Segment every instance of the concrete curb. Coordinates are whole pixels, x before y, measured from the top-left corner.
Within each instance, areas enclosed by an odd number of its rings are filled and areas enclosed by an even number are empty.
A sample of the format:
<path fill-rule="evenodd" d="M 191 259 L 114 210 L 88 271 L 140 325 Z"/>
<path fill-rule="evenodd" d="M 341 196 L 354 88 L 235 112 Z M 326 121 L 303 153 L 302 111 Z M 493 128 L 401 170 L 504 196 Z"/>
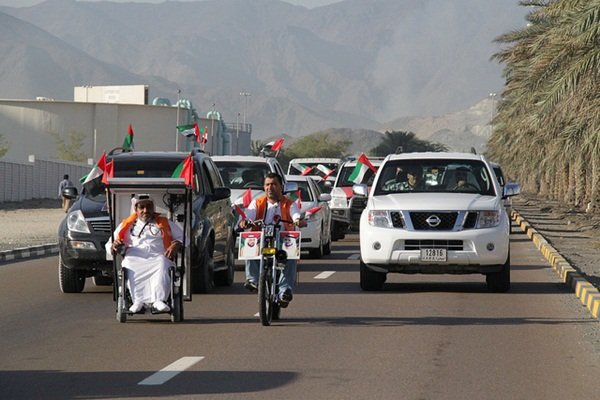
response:
<path fill-rule="evenodd" d="M 552 247 L 548 241 L 520 215 L 517 211 L 513 210 L 511 217 L 532 241 L 564 283 L 572 290 L 582 303 L 591 313 L 594 318 L 599 318 L 600 312 L 600 291 L 583 277 L 556 249 Z"/>
<path fill-rule="evenodd" d="M 12 250 L 0 251 L 0 263 L 15 261 L 19 260 L 24 259 L 48 255 L 57 254 L 59 250 L 57 243 L 52 243 L 48 244 L 34 246 L 19 248 Z"/>

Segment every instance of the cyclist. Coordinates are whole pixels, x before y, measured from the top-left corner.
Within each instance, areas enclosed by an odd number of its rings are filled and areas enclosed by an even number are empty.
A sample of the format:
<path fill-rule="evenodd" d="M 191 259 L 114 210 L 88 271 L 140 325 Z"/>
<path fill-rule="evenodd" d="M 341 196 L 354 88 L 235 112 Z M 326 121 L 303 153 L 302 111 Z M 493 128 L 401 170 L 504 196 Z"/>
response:
<path fill-rule="evenodd" d="M 252 227 L 253 231 L 261 228 L 252 224 L 252 221 L 261 220 L 266 224 L 272 223 L 275 216 L 280 216 L 285 230 L 290 231 L 294 230 L 298 227 L 302 227 L 307 225 L 306 221 L 301 218 L 301 212 L 296 203 L 283 194 L 283 190 L 282 177 L 275 173 L 270 173 L 265 176 L 263 186 L 266 195 L 257 198 L 252 201 L 246 211 L 246 215 L 248 219 L 240 222 L 240 228 L 245 229 Z M 297 260 L 287 260 L 286 267 L 280 276 L 278 297 L 282 308 L 286 308 L 293 297 L 293 290 L 295 286 L 296 268 Z M 246 267 L 245 265 L 246 277 L 245 288 L 253 292 L 257 291 L 260 265 L 260 260 L 246 260 Z"/>

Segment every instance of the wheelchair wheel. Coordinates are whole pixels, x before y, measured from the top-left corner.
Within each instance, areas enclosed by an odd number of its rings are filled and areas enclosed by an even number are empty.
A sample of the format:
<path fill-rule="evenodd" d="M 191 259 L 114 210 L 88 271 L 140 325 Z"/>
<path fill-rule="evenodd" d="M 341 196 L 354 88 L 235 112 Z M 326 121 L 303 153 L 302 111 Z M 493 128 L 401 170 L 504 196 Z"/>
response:
<path fill-rule="evenodd" d="M 273 316 L 273 306 L 272 287 L 271 283 L 272 279 L 270 271 L 272 267 L 267 267 L 262 270 L 260 275 L 258 289 L 259 313 L 260 319 L 263 326 L 270 326 Z M 270 260 L 265 260 L 265 262 L 270 262 Z"/>
<path fill-rule="evenodd" d="M 172 322 L 181 322 L 183 319 L 183 302 L 182 289 L 180 285 L 181 281 L 180 273 L 178 271 L 175 267 L 170 267 L 171 289 L 171 298 L 170 305 L 171 309 L 170 313 Z"/>
<path fill-rule="evenodd" d="M 119 296 L 117 303 L 117 307 L 116 318 L 118 322 L 123 323 L 127 321 L 127 314 L 124 310 L 126 305 L 122 296 Z"/>
<path fill-rule="evenodd" d="M 182 305 L 181 296 L 176 296 L 174 299 L 171 312 L 171 321 L 174 322 L 181 322 L 183 319 L 183 309 Z"/>
<path fill-rule="evenodd" d="M 122 270 L 117 283 L 115 285 L 117 292 L 117 305 L 116 318 L 118 322 L 123 323 L 127 321 L 127 305 L 126 296 L 127 290 L 125 282 L 126 280 L 126 270 L 122 269 Z"/>

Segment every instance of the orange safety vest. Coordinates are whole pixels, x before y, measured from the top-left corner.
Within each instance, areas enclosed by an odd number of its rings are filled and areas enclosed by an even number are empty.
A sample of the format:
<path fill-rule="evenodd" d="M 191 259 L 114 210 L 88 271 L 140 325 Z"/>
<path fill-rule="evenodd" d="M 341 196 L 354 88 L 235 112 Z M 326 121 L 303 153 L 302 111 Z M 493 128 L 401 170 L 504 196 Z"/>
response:
<path fill-rule="evenodd" d="M 267 196 L 265 195 L 256 199 L 256 220 L 263 220 L 266 214 L 267 206 Z M 281 218 L 284 220 L 291 221 L 291 216 L 290 212 L 293 201 L 285 196 L 283 196 L 279 203 L 282 213 Z M 295 230 L 293 223 L 284 222 L 284 227 L 286 231 L 291 231 Z M 261 230 L 255 227 L 251 230 Z"/>
<path fill-rule="evenodd" d="M 154 219 L 162 234 L 163 243 L 165 251 L 171 245 L 172 241 L 172 235 L 169 223 L 167 218 L 163 217 L 156 213 L 154 215 Z M 123 225 L 120 231 L 118 232 L 117 237 L 120 241 L 124 242 L 126 233 L 130 227 L 134 224 L 137 219 L 137 213 L 133 212 L 130 216 L 123 220 Z"/>

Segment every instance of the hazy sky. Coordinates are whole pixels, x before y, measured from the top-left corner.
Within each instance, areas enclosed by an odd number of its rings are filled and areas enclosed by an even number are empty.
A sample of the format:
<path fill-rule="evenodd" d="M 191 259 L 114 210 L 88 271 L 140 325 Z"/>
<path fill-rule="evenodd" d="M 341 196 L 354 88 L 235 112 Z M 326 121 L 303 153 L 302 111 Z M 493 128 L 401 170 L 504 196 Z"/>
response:
<path fill-rule="evenodd" d="M 343 0 L 282 0 L 292 4 L 301 5 L 309 8 L 339 2 Z M 45 0 L 0 0 L 0 6 L 22 7 L 34 5 L 42 2 Z M 169 0 L 109 0 L 115 2 L 135 2 L 156 3 L 160 3 Z M 177 1 L 199 1 L 197 0 L 174 0 Z M 104 1 L 102 0 L 84 0 L 87 1 Z"/>

